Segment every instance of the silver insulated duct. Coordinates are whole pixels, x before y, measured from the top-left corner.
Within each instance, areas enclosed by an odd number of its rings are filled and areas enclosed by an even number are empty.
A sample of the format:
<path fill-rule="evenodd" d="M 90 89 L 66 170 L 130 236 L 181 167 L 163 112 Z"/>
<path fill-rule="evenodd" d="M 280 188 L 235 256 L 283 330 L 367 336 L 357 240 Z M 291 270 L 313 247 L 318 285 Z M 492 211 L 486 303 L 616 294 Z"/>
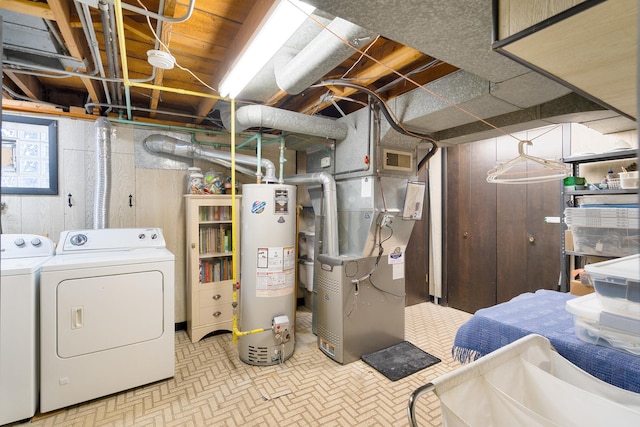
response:
<path fill-rule="evenodd" d="M 348 134 L 348 124 L 327 118 L 312 116 L 300 113 L 262 105 L 250 105 L 238 108 L 236 114 L 236 132 L 241 132 L 249 128 L 263 128 L 274 129 L 337 140 L 344 140 Z M 219 110 L 225 128 L 230 129 L 231 120 L 229 108 L 220 106 Z"/>
<path fill-rule="evenodd" d="M 325 223 L 323 229 L 324 229 L 323 242 L 324 253 L 335 258 L 339 255 L 339 241 L 337 215 L 337 199 L 336 184 L 334 178 L 329 174 L 324 171 L 319 173 L 304 174 L 286 177 L 285 176 L 284 181 L 289 184 L 322 184 L 323 188 L 324 208 Z"/>
<path fill-rule="evenodd" d="M 166 135 L 155 134 L 147 137 L 144 142 L 144 146 L 150 151 L 156 153 L 163 153 L 186 158 L 193 158 L 202 159 L 213 162 L 222 161 L 227 162 L 231 162 L 231 153 L 229 152 L 211 149 L 180 140 Z M 258 160 L 254 157 L 235 153 L 235 162 L 246 165 L 261 166 L 260 167 L 265 169 L 265 173 L 262 178 L 262 182 L 273 183 L 278 181 L 275 175 L 275 166 L 270 160 L 262 158 L 259 165 Z M 259 176 L 262 172 L 256 172 L 255 175 Z"/>
<path fill-rule="evenodd" d="M 281 89 L 290 94 L 298 94 L 322 78 L 328 71 L 333 69 L 353 54 L 356 50 L 342 41 L 347 41 L 356 48 L 361 47 L 372 39 L 372 34 L 367 30 L 341 18 L 335 18 L 327 27 L 296 55 L 292 58 L 277 59 L 275 69 L 276 84 Z"/>
<path fill-rule="evenodd" d="M 104 117 L 99 117 L 95 123 L 96 152 L 95 157 L 95 186 L 94 197 L 93 228 L 98 229 L 108 228 L 108 219 L 111 175 L 110 170 L 111 163 L 110 146 L 110 138 L 111 130 L 109 121 Z"/>

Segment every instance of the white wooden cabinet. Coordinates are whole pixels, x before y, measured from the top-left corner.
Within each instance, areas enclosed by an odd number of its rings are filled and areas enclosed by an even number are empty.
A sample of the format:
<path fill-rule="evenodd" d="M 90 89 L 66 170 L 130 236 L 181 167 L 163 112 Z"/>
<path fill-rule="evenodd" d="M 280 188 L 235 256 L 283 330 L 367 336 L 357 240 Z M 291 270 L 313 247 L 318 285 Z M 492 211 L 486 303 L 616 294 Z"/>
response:
<path fill-rule="evenodd" d="M 239 254 L 239 233 L 232 234 L 232 198 L 228 195 L 185 195 L 186 217 L 186 242 L 187 246 L 186 261 L 187 313 L 187 331 L 192 342 L 197 342 L 209 333 L 220 330 L 232 331 L 232 305 L 233 279 L 232 265 L 236 262 L 236 273 L 238 264 L 231 255 L 234 247 Z M 236 196 L 236 207 L 235 211 L 236 221 L 239 220 L 240 196 Z"/>

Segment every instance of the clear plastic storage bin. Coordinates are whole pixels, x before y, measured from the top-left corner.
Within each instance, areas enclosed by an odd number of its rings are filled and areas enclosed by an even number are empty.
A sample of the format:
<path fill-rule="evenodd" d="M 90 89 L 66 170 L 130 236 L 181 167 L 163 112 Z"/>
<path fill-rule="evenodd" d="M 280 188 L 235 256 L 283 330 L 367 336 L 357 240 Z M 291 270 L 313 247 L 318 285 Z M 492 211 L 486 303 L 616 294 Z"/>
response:
<path fill-rule="evenodd" d="M 603 311 L 603 307 L 596 293 L 568 300 L 566 304 L 566 310 L 573 315 L 575 332 L 580 340 L 594 344 L 621 349 L 636 355 L 640 355 L 640 319 L 613 314 Z"/>
<path fill-rule="evenodd" d="M 638 253 L 640 249 L 640 233 L 639 229 L 623 228 L 585 227 L 570 225 L 569 228 L 572 233 L 574 247 L 574 251 L 580 252 L 589 255 L 619 257 L 624 257 Z"/>
<path fill-rule="evenodd" d="M 586 265 L 585 269 L 589 274 L 592 283 L 605 311 L 640 319 L 640 254 L 636 254 L 627 257 Z"/>

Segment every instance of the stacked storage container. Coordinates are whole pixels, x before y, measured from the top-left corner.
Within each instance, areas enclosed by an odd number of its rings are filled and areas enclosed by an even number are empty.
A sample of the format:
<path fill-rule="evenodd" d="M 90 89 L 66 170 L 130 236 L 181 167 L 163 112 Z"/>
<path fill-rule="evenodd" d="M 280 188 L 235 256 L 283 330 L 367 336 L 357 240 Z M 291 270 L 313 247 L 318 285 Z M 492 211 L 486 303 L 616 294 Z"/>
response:
<path fill-rule="evenodd" d="M 640 356 L 640 254 L 587 265 L 585 269 L 589 274 L 596 293 L 569 300 L 566 306 L 567 310 L 573 314 L 576 335 L 582 340 L 590 343 L 618 348 Z"/>
<path fill-rule="evenodd" d="M 566 208 L 564 214 L 566 223 L 572 233 L 574 250 L 585 254 L 615 257 L 623 257 L 640 252 L 640 220 L 637 207 L 624 208 L 611 206 L 612 207 L 574 208 Z"/>

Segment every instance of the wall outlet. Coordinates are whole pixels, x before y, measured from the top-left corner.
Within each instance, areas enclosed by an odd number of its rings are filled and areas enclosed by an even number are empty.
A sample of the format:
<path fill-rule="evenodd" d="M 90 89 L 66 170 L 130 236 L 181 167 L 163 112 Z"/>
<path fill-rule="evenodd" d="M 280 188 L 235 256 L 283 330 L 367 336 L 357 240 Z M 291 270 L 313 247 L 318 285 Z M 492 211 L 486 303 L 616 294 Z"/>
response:
<path fill-rule="evenodd" d="M 323 157 L 325 158 L 321 158 L 321 167 L 324 168 L 328 167 L 331 165 L 331 161 L 330 157 Z"/>

